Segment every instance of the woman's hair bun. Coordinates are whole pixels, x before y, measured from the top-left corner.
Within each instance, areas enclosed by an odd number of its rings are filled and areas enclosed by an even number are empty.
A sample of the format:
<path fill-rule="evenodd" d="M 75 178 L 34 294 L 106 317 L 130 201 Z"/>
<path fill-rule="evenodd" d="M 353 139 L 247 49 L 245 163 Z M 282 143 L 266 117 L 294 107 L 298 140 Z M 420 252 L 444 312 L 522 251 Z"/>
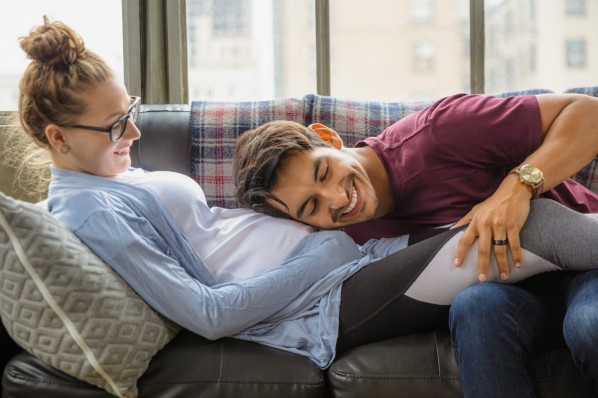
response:
<path fill-rule="evenodd" d="M 44 15 L 44 24 L 37 27 L 32 30 L 29 35 L 20 39 L 20 45 L 29 58 L 42 64 L 55 67 L 67 67 L 77 62 L 78 58 L 85 53 L 85 46 L 83 40 L 73 29 L 61 22 L 49 22 L 48 18 Z"/>

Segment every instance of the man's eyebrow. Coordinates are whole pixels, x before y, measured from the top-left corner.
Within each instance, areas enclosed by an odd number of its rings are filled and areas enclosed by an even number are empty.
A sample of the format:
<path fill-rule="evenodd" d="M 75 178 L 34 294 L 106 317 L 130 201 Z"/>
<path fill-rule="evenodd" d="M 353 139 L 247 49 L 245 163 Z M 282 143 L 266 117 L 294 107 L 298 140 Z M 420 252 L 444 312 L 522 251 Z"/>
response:
<path fill-rule="evenodd" d="M 319 157 L 315 159 L 313 166 L 313 178 L 314 182 L 317 182 L 319 172 L 322 162 L 322 157 Z M 298 207 L 297 212 L 297 218 L 301 218 L 309 201 L 309 198 L 306 200 Z"/>

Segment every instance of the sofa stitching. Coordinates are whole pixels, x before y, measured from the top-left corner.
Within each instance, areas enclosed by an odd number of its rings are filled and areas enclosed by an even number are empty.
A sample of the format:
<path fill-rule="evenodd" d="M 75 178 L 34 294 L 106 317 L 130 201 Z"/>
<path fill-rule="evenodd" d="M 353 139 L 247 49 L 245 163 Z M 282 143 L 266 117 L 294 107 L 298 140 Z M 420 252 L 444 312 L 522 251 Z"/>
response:
<path fill-rule="evenodd" d="M 23 375 L 17 372 L 12 369 L 7 369 L 6 372 L 9 377 L 23 381 L 41 384 L 54 385 L 74 386 L 75 385 L 88 385 L 88 383 L 75 379 L 71 381 L 58 381 L 52 378 L 50 379 L 32 377 Z"/>
<path fill-rule="evenodd" d="M 224 353 L 224 344 L 220 344 L 220 352 L 219 369 L 218 380 L 219 382 L 222 378 L 223 371 Z"/>
<path fill-rule="evenodd" d="M 212 380 L 202 380 L 180 381 L 175 382 L 169 381 L 163 380 L 165 381 L 138 382 L 138 386 L 147 385 L 176 385 L 203 384 L 218 384 L 241 385 L 292 385 L 315 386 L 320 386 L 324 385 L 323 380 L 316 382 L 308 382 L 286 381 L 255 381 L 251 380 L 243 381 L 220 381 L 216 382 Z"/>
<path fill-rule="evenodd" d="M 156 112 L 163 113 L 191 113 L 190 109 L 142 109 L 140 113 L 158 113 Z"/>
<path fill-rule="evenodd" d="M 415 375 L 411 376 L 405 375 L 402 376 L 398 375 L 385 375 L 387 376 L 377 375 L 357 374 L 350 372 L 340 371 L 336 369 L 330 369 L 329 372 L 337 376 L 342 377 L 349 379 L 358 380 L 370 379 L 375 380 L 420 380 L 437 381 L 441 381 L 460 380 L 458 376 L 433 376 Z"/>
<path fill-rule="evenodd" d="M 438 376 L 440 377 L 432 376 L 385 376 L 363 375 L 357 375 L 350 373 L 340 373 L 336 372 L 337 376 L 342 376 L 348 379 L 355 380 L 414 380 L 437 381 L 457 381 L 460 379 L 458 377 L 444 376 Z"/>
<path fill-rule="evenodd" d="M 197 380 L 175 381 L 157 380 L 149 382 L 145 382 L 142 380 L 138 380 L 138 385 L 171 384 L 171 385 L 182 384 L 196 384 L 200 383 L 205 384 L 248 384 L 271 385 L 283 384 L 286 385 L 301 385 L 318 386 L 324 384 L 324 378 L 320 378 L 315 381 L 280 380 L 261 381 L 251 380 L 228 381 L 224 380 Z M 6 372 L 12 378 L 27 382 L 52 385 L 88 385 L 88 383 L 79 380 L 67 381 L 56 381 L 56 379 L 51 378 L 49 379 L 26 376 L 12 369 L 7 369 Z"/>
<path fill-rule="evenodd" d="M 346 372 L 335 370 L 331 370 L 329 371 L 337 376 L 355 380 L 363 380 L 367 379 L 378 380 L 419 380 L 436 381 L 459 380 L 459 377 L 455 376 L 425 376 L 421 375 L 407 376 L 391 376 L 371 375 L 357 374 L 350 372 Z M 536 382 L 568 382 L 566 381 L 575 382 L 580 380 L 574 376 L 569 377 L 559 376 L 547 376 L 549 377 L 537 378 Z"/>
<path fill-rule="evenodd" d="M 437 335 L 435 331 L 433 334 L 434 342 L 434 346 L 436 353 L 437 373 L 439 377 L 441 374 L 441 368 L 440 361 L 439 348 L 438 344 Z"/>

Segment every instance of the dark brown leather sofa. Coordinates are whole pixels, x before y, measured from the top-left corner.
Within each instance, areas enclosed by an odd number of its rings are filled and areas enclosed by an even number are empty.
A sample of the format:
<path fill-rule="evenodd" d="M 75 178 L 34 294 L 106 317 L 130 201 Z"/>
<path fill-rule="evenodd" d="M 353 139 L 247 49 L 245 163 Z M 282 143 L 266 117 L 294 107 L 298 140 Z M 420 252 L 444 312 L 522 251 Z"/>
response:
<path fill-rule="evenodd" d="M 153 358 L 147 370 L 138 383 L 140 398 L 233 397 L 237 398 L 266 397 L 361 397 L 450 398 L 462 396 L 459 381 L 459 376 L 448 331 L 444 329 L 404 336 L 355 349 L 338 358 L 328 370 L 322 371 L 306 358 L 251 343 L 229 339 L 209 341 L 191 333 L 183 331 Z M 188 174 L 190 166 L 189 133 L 190 107 L 186 105 L 144 105 L 137 124 L 143 134 L 132 155 L 134 165 L 150 170 L 171 170 Z M 1 366 L 5 365 L 2 383 L 2 397 L 7 398 L 79 398 L 111 397 L 108 393 L 57 371 L 17 347 L 2 328 L 0 332 L 1 340 Z M 540 398 L 570 398 L 595 397 L 595 388 L 579 374 L 566 348 L 558 347 L 536 355 L 534 370 Z"/>

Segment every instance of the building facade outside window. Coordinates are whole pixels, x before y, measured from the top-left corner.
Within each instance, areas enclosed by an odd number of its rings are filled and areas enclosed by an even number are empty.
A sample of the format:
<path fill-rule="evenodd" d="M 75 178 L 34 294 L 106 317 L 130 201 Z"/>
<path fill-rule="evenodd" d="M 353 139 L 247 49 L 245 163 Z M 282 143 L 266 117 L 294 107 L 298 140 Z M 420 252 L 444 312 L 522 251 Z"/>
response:
<path fill-rule="evenodd" d="M 572 87 L 595 85 L 598 72 L 598 2 L 554 1 L 514 0 L 486 0 L 486 47 L 485 51 L 486 79 L 485 93 L 496 93 L 533 88 L 544 88 L 559 92 Z M 504 18 L 508 15 L 512 16 L 511 34 L 507 36 L 501 33 L 501 25 L 504 26 Z M 572 18 L 568 11 L 574 8 L 579 10 L 583 7 L 585 11 L 585 18 Z"/>

